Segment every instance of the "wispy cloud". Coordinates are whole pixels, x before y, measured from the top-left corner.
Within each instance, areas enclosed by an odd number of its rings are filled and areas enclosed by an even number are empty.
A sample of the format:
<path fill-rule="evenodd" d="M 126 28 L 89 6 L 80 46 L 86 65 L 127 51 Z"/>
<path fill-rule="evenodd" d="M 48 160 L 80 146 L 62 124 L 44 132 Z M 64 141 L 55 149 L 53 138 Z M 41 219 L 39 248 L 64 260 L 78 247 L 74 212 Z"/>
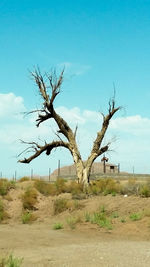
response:
<path fill-rule="evenodd" d="M 89 65 L 77 63 L 65 62 L 61 62 L 63 63 L 59 63 L 58 66 L 58 67 L 63 68 L 65 68 L 66 73 L 70 76 L 75 76 L 82 75 L 89 71 L 91 68 L 91 66 Z"/>

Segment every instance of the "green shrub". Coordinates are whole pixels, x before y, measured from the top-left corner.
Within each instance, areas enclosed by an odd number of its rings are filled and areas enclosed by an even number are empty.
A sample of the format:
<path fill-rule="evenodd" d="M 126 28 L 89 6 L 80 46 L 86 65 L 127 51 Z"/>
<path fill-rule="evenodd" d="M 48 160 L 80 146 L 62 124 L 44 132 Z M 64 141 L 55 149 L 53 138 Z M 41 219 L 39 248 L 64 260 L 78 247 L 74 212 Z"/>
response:
<path fill-rule="evenodd" d="M 140 213 L 134 213 L 130 215 L 129 218 L 133 221 L 137 221 L 142 219 L 142 214 Z"/>
<path fill-rule="evenodd" d="M 101 227 L 103 228 L 107 228 L 107 229 L 111 230 L 112 228 L 111 220 L 106 216 L 106 211 L 104 206 L 103 206 L 99 208 L 99 211 L 92 213 L 86 212 L 85 215 L 85 221 L 87 222 L 91 222 L 92 224 L 96 224 Z"/>
<path fill-rule="evenodd" d="M 103 228 L 106 228 L 110 230 L 112 229 L 112 225 L 110 219 L 106 217 L 105 213 L 99 212 L 94 212 L 92 216 L 91 217 L 91 223 L 96 224 Z"/>
<path fill-rule="evenodd" d="M 0 267 L 20 267 L 23 261 L 23 258 L 18 258 L 14 256 L 12 255 L 14 254 L 11 254 L 8 256 L 0 258 Z"/>
<path fill-rule="evenodd" d="M 24 209 L 33 210 L 35 209 L 35 205 L 37 202 L 37 195 L 38 197 L 36 190 L 33 188 L 28 188 L 22 196 L 23 207 Z"/>
<path fill-rule="evenodd" d="M 24 212 L 21 217 L 22 222 L 23 224 L 27 224 L 32 222 L 36 220 L 36 216 L 35 216 L 30 212 Z"/>
<path fill-rule="evenodd" d="M 60 199 L 56 199 L 54 202 L 54 215 L 58 214 L 68 209 L 68 200 L 63 198 L 58 198 Z"/>
<path fill-rule="evenodd" d="M 56 223 L 53 225 L 53 229 L 56 230 L 63 229 L 64 228 L 62 223 Z"/>

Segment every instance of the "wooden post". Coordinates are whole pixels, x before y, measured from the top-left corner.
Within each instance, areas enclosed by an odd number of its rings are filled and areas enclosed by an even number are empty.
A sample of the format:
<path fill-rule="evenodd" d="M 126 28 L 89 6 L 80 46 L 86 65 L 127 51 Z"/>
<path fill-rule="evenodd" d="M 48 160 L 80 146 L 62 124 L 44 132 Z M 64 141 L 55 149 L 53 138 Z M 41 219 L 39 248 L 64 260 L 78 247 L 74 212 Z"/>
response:
<path fill-rule="evenodd" d="M 49 183 L 50 181 L 51 169 L 50 167 L 49 170 Z"/>

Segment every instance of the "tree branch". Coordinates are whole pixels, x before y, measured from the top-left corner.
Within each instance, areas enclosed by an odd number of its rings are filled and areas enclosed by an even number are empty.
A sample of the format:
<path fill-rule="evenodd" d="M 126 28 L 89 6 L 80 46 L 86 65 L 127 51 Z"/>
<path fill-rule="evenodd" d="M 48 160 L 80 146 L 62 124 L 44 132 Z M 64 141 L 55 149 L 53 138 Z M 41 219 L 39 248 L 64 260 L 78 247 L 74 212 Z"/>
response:
<path fill-rule="evenodd" d="M 111 119 L 117 111 L 121 109 L 120 105 L 119 107 L 115 107 L 115 100 L 113 97 L 112 100 L 109 101 L 109 106 L 108 113 L 105 117 L 103 113 L 103 122 L 101 130 L 97 133 L 97 136 L 94 142 L 92 150 L 91 154 L 92 153 L 97 153 L 95 154 L 99 155 L 99 149 L 100 147 L 106 132 L 109 125 Z"/>
<path fill-rule="evenodd" d="M 50 155 L 51 151 L 55 148 L 60 147 L 64 147 L 70 150 L 69 143 L 62 141 L 54 141 L 48 144 L 46 142 L 44 146 L 40 146 L 38 143 L 34 142 L 24 142 L 23 140 L 23 144 L 24 143 L 31 145 L 31 146 L 27 148 L 27 149 L 23 151 L 24 153 L 24 151 L 29 152 L 29 149 L 31 149 L 36 152 L 31 156 L 27 158 L 22 159 L 24 160 L 20 160 L 17 162 L 24 163 L 29 163 L 34 159 L 36 158 L 45 151 L 46 153 L 46 155 Z M 22 153 L 19 155 L 18 155 L 19 157 Z"/>

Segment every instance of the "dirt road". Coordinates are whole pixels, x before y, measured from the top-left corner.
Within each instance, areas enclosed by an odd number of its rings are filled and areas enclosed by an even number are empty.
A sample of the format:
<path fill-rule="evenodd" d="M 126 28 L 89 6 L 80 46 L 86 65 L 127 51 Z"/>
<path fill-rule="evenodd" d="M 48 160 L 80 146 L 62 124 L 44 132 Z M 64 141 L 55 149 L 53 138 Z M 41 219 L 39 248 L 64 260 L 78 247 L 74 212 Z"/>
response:
<path fill-rule="evenodd" d="M 106 267 L 150 267 L 150 241 L 146 241 L 135 238 L 114 236 L 113 234 L 108 232 L 104 233 L 92 229 L 87 231 L 69 230 L 52 230 L 50 226 L 42 223 L 41 224 L 27 225 L 16 224 L 8 225 L 0 225 L 0 255 L 12 252 L 15 256 L 24 258 L 22 266 L 27 267 L 33 266 L 40 267 L 78 267 L 99 267 L 97 266 Z"/>

